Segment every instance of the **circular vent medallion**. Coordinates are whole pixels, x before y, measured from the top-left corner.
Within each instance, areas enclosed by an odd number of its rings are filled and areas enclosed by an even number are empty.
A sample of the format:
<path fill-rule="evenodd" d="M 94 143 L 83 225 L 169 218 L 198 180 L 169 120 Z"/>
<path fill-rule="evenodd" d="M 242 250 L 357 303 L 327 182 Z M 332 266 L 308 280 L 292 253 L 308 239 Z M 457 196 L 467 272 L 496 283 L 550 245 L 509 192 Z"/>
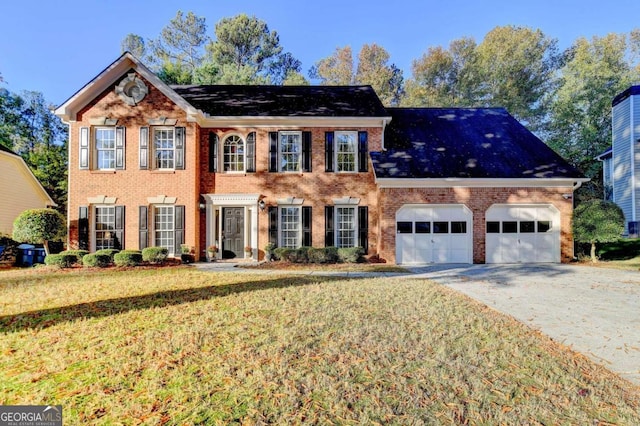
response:
<path fill-rule="evenodd" d="M 116 94 L 128 105 L 133 106 L 142 101 L 148 92 L 148 89 L 144 82 L 133 73 L 131 73 L 118 84 L 115 89 Z"/>

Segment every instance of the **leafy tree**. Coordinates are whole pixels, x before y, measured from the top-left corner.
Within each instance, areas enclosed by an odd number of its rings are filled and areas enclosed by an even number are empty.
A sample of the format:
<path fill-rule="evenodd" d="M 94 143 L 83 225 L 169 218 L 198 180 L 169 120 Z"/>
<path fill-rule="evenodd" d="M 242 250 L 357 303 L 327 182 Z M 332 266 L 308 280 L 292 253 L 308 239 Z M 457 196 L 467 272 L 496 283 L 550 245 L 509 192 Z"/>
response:
<path fill-rule="evenodd" d="M 390 57 L 389 53 L 382 47 L 374 43 L 370 45 L 366 44 L 361 48 L 358 57 L 358 64 L 355 76 L 355 82 L 359 84 L 367 84 L 371 85 L 385 105 L 398 105 L 403 94 L 403 80 L 402 71 L 393 64 L 388 64 Z"/>
<path fill-rule="evenodd" d="M 613 242 L 619 239 L 624 230 L 624 215 L 619 206 L 612 202 L 596 199 L 583 202 L 574 210 L 573 223 L 573 231 L 574 237 L 577 242 L 590 243 L 592 247 L 590 253 L 592 262 L 597 262 L 596 251 L 596 243 L 600 243 Z"/>
<path fill-rule="evenodd" d="M 402 103 L 411 106 L 476 106 L 480 104 L 481 94 L 479 88 L 477 44 L 472 38 L 463 38 L 451 42 L 448 50 L 438 47 L 432 47 L 419 59 L 413 61 L 412 68 L 413 78 L 407 82 L 406 91 L 407 95 Z"/>
<path fill-rule="evenodd" d="M 271 82 L 272 84 L 281 85 L 287 80 L 287 78 L 296 74 L 300 75 L 301 67 L 301 63 L 298 59 L 294 58 L 291 53 L 287 52 L 288 53 L 281 54 L 275 61 L 271 63 L 270 68 Z"/>
<path fill-rule="evenodd" d="M 205 18 L 196 16 L 192 11 L 184 15 L 182 11 L 178 11 L 175 17 L 162 29 L 160 37 L 150 42 L 151 58 L 159 70 L 158 75 L 166 82 L 170 84 L 182 84 L 191 83 L 192 76 L 203 61 L 203 48 L 209 39 L 206 33 L 207 28 Z M 185 81 L 189 75 L 189 80 Z"/>
<path fill-rule="evenodd" d="M 272 76 L 276 79 L 284 75 L 280 69 L 275 76 L 271 74 L 274 64 L 287 62 L 296 65 L 289 53 L 284 60 L 280 57 L 282 50 L 277 32 L 269 30 L 268 25 L 263 21 L 254 16 L 250 17 L 244 13 L 231 18 L 224 18 L 217 23 L 215 27 L 216 40 L 210 42 L 206 47 L 209 57 L 209 61 L 215 63 L 219 68 L 221 81 L 243 81 L 249 76 L 253 82 L 260 82 L 269 81 Z M 239 76 L 232 76 L 235 72 Z"/>
<path fill-rule="evenodd" d="M 122 40 L 121 45 L 121 52 L 129 51 L 131 53 L 137 58 L 141 60 L 146 60 L 146 47 L 144 39 L 140 36 L 132 33 L 130 33 Z"/>
<path fill-rule="evenodd" d="M 548 144 L 573 165 L 584 172 L 592 181 L 584 186 L 582 192 L 591 193 L 586 196 L 599 197 L 602 192 L 600 171 L 601 165 L 594 158 L 606 149 L 612 142 L 611 119 L 611 100 L 640 77 L 640 69 L 632 63 L 636 59 L 633 54 L 640 45 L 639 39 L 622 34 L 610 34 L 603 37 L 594 37 L 590 40 L 579 38 L 565 54 L 564 64 L 561 70 L 560 87 L 551 105 L 552 119 L 547 140 Z"/>
<path fill-rule="evenodd" d="M 348 85 L 353 84 L 354 80 L 353 67 L 353 58 L 352 51 L 350 46 L 346 46 L 342 48 L 338 47 L 332 55 L 320 60 L 310 69 L 309 74 L 310 78 L 315 79 L 319 79 L 321 85 Z"/>
<path fill-rule="evenodd" d="M 52 209 L 31 209 L 23 212 L 16 218 L 13 224 L 13 240 L 35 244 L 43 244 L 46 254 L 49 255 L 49 241 L 62 241 L 66 233 L 66 225 L 64 216 L 57 211 Z"/>

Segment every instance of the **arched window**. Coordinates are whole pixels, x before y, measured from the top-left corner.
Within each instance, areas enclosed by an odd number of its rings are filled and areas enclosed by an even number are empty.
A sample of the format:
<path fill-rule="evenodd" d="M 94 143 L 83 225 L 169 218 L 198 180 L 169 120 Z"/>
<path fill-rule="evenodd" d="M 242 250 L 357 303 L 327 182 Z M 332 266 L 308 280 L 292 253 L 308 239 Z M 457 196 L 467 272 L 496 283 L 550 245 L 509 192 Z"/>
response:
<path fill-rule="evenodd" d="M 242 138 L 236 135 L 231 135 L 226 138 L 223 145 L 223 170 L 226 172 L 245 171 L 245 144 Z"/>

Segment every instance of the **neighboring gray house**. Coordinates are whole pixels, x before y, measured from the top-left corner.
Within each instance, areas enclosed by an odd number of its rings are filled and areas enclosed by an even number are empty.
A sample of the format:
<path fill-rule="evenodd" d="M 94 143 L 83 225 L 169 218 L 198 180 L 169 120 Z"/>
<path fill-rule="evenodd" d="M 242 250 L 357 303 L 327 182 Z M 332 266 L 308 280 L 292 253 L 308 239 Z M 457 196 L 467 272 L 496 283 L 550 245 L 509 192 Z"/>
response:
<path fill-rule="evenodd" d="M 605 199 L 611 200 L 621 207 L 625 216 L 625 233 L 631 237 L 639 237 L 640 213 L 640 85 L 634 85 L 615 97 L 612 103 L 612 147 L 598 156 L 597 159 L 603 161 L 603 182 L 605 190 Z"/>

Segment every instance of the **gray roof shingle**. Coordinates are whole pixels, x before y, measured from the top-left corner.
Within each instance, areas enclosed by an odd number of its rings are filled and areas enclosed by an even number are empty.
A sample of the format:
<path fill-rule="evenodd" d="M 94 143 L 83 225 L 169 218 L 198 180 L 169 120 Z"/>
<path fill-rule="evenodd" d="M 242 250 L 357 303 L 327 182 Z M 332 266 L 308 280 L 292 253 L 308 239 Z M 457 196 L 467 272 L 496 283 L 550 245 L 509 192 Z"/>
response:
<path fill-rule="evenodd" d="M 193 106 L 211 116 L 230 117 L 245 117 L 249 116 L 262 117 L 387 117 L 388 114 L 375 92 L 370 86 L 306 86 L 224 85 L 199 85 L 197 86 L 172 86 L 172 89 Z"/>
<path fill-rule="evenodd" d="M 582 174 L 568 163 L 502 108 L 387 108 L 393 120 L 385 129 L 385 145 L 387 151 L 370 153 L 377 178 L 585 178 Z"/>

